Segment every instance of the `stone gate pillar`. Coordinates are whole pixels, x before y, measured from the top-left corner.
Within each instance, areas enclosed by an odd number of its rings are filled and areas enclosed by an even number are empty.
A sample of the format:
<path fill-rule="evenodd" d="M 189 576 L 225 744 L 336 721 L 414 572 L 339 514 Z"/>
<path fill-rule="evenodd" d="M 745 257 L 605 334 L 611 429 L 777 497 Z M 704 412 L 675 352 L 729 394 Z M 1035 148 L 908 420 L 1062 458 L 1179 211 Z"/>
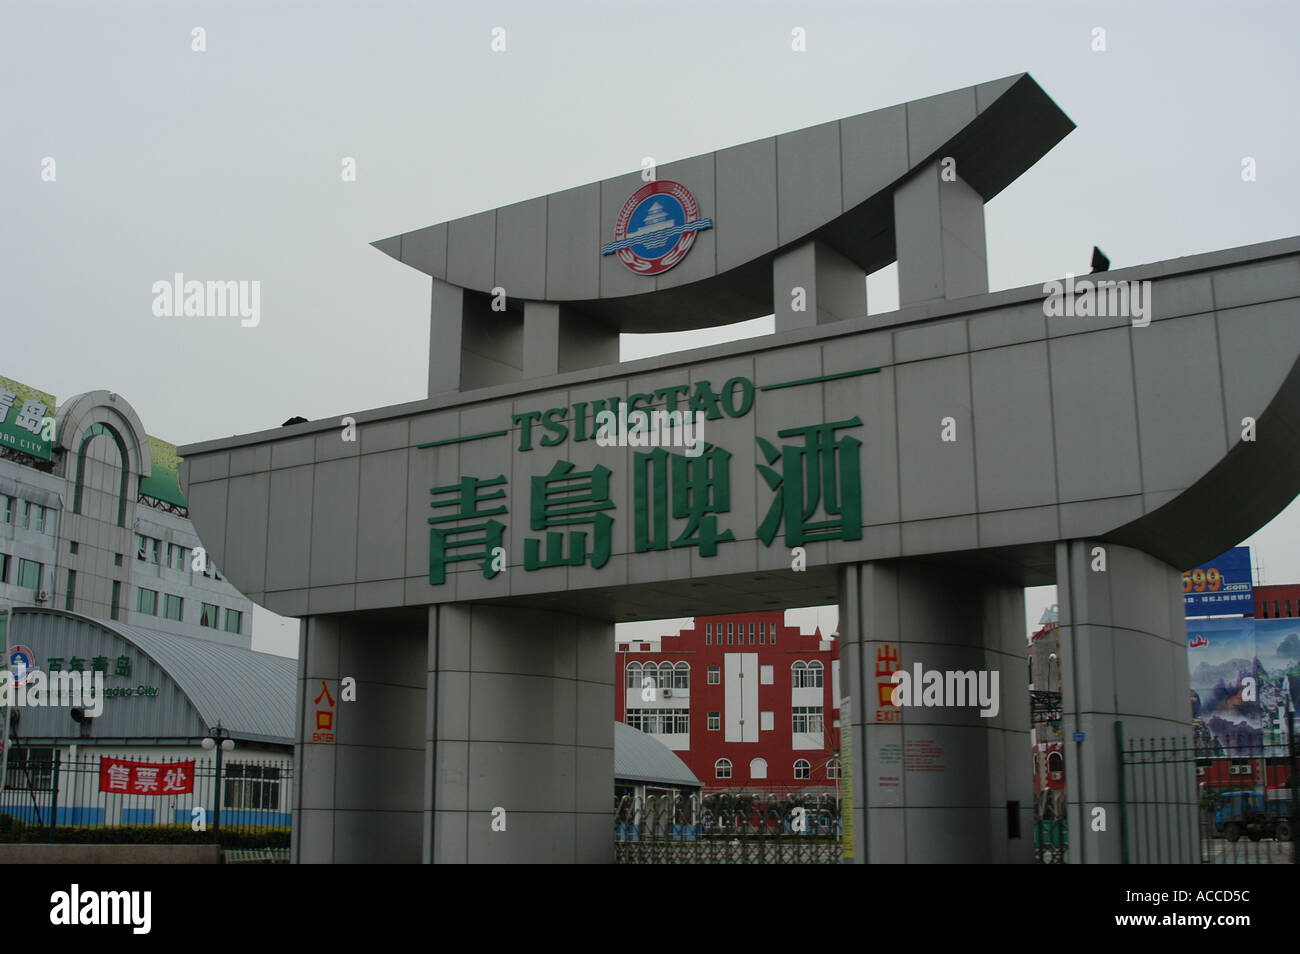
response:
<path fill-rule="evenodd" d="M 295 789 L 294 862 L 310 863 L 613 862 L 613 626 L 608 622 L 560 613 L 460 604 L 364 614 L 307 617 L 300 653 L 298 767 Z M 356 680 L 356 701 L 344 701 L 339 685 L 348 675 Z M 330 742 L 317 723 L 317 710 L 330 713 Z"/>
<path fill-rule="evenodd" d="M 1075 540 L 1056 544 L 1060 620 L 1063 729 L 1066 751 L 1066 796 L 1070 863 L 1119 863 L 1121 859 L 1120 780 L 1115 722 L 1122 721 L 1127 739 L 1191 739 L 1191 708 L 1181 571 L 1135 549 L 1096 541 Z M 1169 841 L 1163 860 L 1179 863 L 1196 862 L 1195 783 L 1191 762 L 1162 764 L 1158 804 L 1145 806 L 1147 825 L 1158 811 L 1163 831 L 1182 830 L 1183 836 Z M 1104 808 L 1105 830 L 1095 830 L 1095 808 Z M 1152 801 L 1155 788 L 1144 799 Z"/>
<path fill-rule="evenodd" d="M 442 863 L 520 862 L 553 863 L 613 863 L 614 648 L 612 623 L 568 614 L 477 605 L 447 604 L 429 608 L 428 664 L 429 709 L 426 737 L 423 861 Z"/>
<path fill-rule="evenodd" d="M 868 863 L 967 862 L 1029 862 L 1032 857 L 1032 778 L 1025 648 L 1023 588 L 967 570 L 903 560 L 848 565 L 841 570 L 840 598 L 842 655 L 852 701 L 840 718 L 851 722 L 855 861 Z M 891 672 L 913 673 L 918 663 L 924 671 L 986 673 L 997 673 L 996 713 L 983 717 L 979 705 L 890 706 Z"/>
<path fill-rule="evenodd" d="M 355 614 L 306 616 L 300 640 L 298 706 L 299 714 L 294 787 L 294 840 L 292 856 L 294 863 L 419 863 L 422 826 L 425 764 L 424 744 L 426 627 L 421 609 Z M 355 701 L 345 701 L 340 682 L 348 676 L 355 680 Z"/>

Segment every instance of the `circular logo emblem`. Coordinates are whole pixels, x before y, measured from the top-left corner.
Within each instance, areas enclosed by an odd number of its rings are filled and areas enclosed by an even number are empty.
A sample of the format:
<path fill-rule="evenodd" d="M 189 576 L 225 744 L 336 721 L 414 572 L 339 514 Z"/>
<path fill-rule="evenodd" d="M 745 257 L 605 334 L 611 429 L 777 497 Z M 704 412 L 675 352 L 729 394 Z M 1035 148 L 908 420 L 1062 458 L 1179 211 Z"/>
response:
<path fill-rule="evenodd" d="M 712 228 L 712 219 L 700 218 L 698 204 L 690 191 L 680 183 L 663 180 L 646 184 L 630 197 L 622 208 L 615 225 L 614 241 L 602 247 L 602 255 L 615 254 L 629 269 L 639 274 L 652 275 L 665 272 L 682 260 L 693 244 L 697 232 Z"/>
<path fill-rule="evenodd" d="M 30 648 L 22 645 L 15 645 L 8 648 L 8 664 L 15 685 L 21 685 L 32 671 L 36 669 L 36 656 Z"/>

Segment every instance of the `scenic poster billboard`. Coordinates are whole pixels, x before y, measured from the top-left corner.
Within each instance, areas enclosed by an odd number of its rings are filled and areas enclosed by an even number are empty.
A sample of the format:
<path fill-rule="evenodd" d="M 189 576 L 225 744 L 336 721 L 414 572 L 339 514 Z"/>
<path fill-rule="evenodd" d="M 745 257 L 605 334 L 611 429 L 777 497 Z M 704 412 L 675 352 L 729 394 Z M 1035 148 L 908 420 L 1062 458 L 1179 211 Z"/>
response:
<path fill-rule="evenodd" d="M 1194 620 L 1188 622 L 1188 651 L 1192 713 L 1198 745 L 1209 747 L 1214 754 L 1241 755 L 1260 751 L 1261 746 L 1280 745 L 1286 741 L 1286 714 L 1289 702 L 1300 696 L 1300 619 L 1261 619 L 1245 618 Z"/>

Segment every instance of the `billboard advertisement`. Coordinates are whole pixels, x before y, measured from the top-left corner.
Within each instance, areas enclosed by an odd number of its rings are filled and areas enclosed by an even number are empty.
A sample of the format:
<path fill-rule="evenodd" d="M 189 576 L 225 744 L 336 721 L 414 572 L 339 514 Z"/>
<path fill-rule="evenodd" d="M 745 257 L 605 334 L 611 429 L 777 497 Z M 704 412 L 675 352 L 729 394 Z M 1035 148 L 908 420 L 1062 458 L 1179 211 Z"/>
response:
<path fill-rule="evenodd" d="M 1243 755 L 1286 742 L 1286 711 L 1300 693 L 1300 619 L 1257 619 L 1248 617 L 1232 619 L 1211 619 L 1188 622 L 1188 657 L 1193 721 L 1198 745 L 1207 747 L 1222 755 Z"/>
<path fill-rule="evenodd" d="M 1200 566 L 1183 574 L 1183 586 L 1186 617 L 1244 614 L 1254 614 L 1254 598 L 1249 547 L 1239 546 Z"/>
<path fill-rule="evenodd" d="M 24 453 L 49 462 L 54 436 L 53 420 L 57 403 L 54 396 L 5 377 L 0 377 L 0 446 Z"/>
<path fill-rule="evenodd" d="M 186 503 L 179 484 L 178 472 L 180 459 L 175 445 L 150 435 L 148 439 L 152 463 L 150 476 L 141 480 L 140 492 L 144 495 L 175 506 L 184 507 Z"/>

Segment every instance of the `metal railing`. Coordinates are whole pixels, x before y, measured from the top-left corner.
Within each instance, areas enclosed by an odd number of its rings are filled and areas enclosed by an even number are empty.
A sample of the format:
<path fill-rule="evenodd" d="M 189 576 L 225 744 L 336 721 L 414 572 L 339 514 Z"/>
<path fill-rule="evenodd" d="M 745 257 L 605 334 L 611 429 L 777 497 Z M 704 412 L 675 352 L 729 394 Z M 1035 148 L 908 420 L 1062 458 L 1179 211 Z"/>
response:
<path fill-rule="evenodd" d="M 172 755 L 161 759 L 132 755 L 130 761 L 159 767 L 157 792 L 134 793 L 103 790 L 101 755 L 79 753 L 75 759 L 51 748 L 12 748 L 4 790 L 0 792 L 0 841 L 59 841 L 76 840 L 166 843 L 209 841 L 245 848 L 287 846 L 291 819 L 293 772 L 291 761 L 260 758 L 225 757 L 219 780 L 213 758 L 205 753 L 194 757 L 191 793 L 162 792 L 166 766 L 186 759 Z"/>
<path fill-rule="evenodd" d="M 1202 730 L 1193 738 L 1149 738 L 1124 741 L 1122 723 L 1117 723 L 1121 806 L 1121 852 L 1124 863 L 1295 864 L 1295 834 L 1300 812 L 1295 733 L 1247 729 L 1214 737 Z"/>
<path fill-rule="evenodd" d="M 791 864 L 816 864 L 839 863 L 842 853 L 839 805 L 835 794 L 725 793 L 701 796 L 680 793 L 616 798 L 614 834 L 616 862 L 630 864 L 770 863 Z"/>

